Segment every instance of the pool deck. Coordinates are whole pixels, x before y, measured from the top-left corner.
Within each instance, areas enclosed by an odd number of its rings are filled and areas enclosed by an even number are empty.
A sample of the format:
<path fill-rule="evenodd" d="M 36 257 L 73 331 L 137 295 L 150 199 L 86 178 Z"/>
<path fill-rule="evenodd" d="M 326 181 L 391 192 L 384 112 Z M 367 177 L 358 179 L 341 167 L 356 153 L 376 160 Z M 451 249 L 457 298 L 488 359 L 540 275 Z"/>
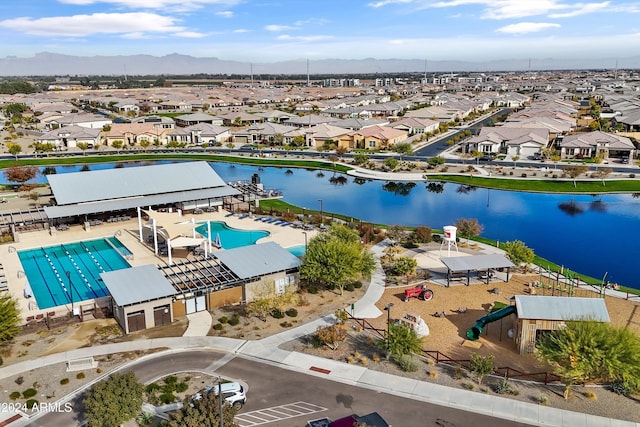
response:
<path fill-rule="evenodd" d="M 66 315 L 71 309 L 70 304 L 42 310 L 35 307 L 35 297 L 25 298 L 24 293 L 26 279 L 17 252 L 22 250 L 115 236 L 133 253 L 133 259 L 127 261 L 133 266 L 138 266 L 150 264 L 164 264 L 168 261 L 167 257 L 156 256 L 150 249 L 138 240 L 138 221 L 136 216 L 130 220 L 116 223 L 105 223 L 101 225 L 92 227 L 87 232 L 81 225 L 75 225 L 64 231 L 58 231 L 52 235 L 48 230 L 19 233 L 18 241 L 0 246 L 0 262 L 6 278 L 10 294 L 16 297 L 24 319 L 33 316 L 46 316 L 50 312 L 55 312 L 55 316 Z M 275 242 L 286 248 L 294 246 L 299 246 L 305 243 L 305 231 L 309 240 L 318 233 L 315 229 L 307 231 L 256 221 L 250 217 L 240 219 L 239 215 L 226 216 L 229 212 L 221 210 L 219 212 L 205 213 L 197 215 L 186 214 L 181 216 L 175 215 L 176 222 L 190 221 L 193 217 L 196 222 L 209 220 L 225 222 L 228 226 L 242 230 L 267 230 L 271 235 L 261 239 L 256 243 Z"/>

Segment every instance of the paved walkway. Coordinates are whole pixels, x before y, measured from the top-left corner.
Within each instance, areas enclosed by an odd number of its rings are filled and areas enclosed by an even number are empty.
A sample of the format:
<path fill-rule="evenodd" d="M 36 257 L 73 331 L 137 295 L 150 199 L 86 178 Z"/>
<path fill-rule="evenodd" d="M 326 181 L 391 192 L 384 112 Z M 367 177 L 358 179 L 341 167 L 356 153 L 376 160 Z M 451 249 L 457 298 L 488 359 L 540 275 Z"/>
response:
<path fill-rule="evenodd" d="M 147 355 L 137 360 L 156 357 L 167 353 L 202 348 L 210 348 L 226 352 L 230 354 L 337 382 L 366 388 L 426 402 L 469 411 L 475 414 L 480 414 L 532 425 L 559 426 L 622 427 L 640 427 L 640 423 L 635 423 L 574 412 L 440 385 L 374 371 L 364 367 L 306 354 L 282 350 L 279 346 L 284 343 L 314 332 L 318 326 L 327 325 L 336 321 L 335 316 L 327 316 L 263 339 L 251 341 L 220 337 L 196 336 L 211 327 L 211 316 L 206 313 L 209 319 L 199 315 L 190 317 L 190 322 L 203 324 L 190 326 L 183 337 L 164 338 L 117 343 L 83 348 L 26 361 L 0 368 L 0 378 L 6 378 L 42 366 L 65 362 L 72 359 L 115 353 L 164 347 L 168 350 Z M 379 314 L 379 310 L 374 305 L 383 290 L 384 282 L 379 276 L 374 276 L 372 283 L 362 299 L 355 304 L 356 315 Z M 0 412 L 0 425 L 14 416 L 16 412 Z M 27 425 L 31 420 L 21 418 L 8 424 L 14 427 Z M 386 246 L 385 241 L 372 249 L 378 257 Z M 329 373 L 321 373 L 311 370 L 312 366 Z M 71 396 L 67 396 L 60 401 L 67 401 Z M 373 312 L 372 306 L 378 313 Z"/>
<path fill-rule="evenodd" d="M 212 324 L 212 317 L 210 313 L 206 310 L 186 315 L 189 323 L 188 326 L 183 335 L 183 336 L 188 337 L 202 336 L 203 337 L 207 336 L 211 328 Z"/>

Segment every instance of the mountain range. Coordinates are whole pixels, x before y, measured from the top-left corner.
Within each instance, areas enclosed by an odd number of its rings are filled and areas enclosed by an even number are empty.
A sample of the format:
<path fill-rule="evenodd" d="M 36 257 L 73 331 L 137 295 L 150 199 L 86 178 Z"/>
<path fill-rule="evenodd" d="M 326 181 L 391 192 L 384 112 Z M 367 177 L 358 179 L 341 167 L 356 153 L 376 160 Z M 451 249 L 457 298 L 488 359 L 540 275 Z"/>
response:
<path fill-rule="evenodd" d="M 163 56 L 139 55 L 115 56 L 74 56 L 47 52 L 43 52 L 30 57 L 10 57 L 0 58 L 0 76 L 71 76 L 110 75 L 188 75 L 199 74 L 282 75 L 331 74 L 335 75 L 356 74 L 371 74 L 404 73 L 413 72 L 417 73 L 515 71 L 599 69 L 611 69 L 618 68 L 631 69 L 640 68 L 640 56 L 618 59 L 614 58 L 572 59 L 510 59 L 480 62 L 476 61 L 431 61 L 423 59 L 333 59 L 311 60 L 302 59 L 269 63 L 253 63 L 227 60 L 211 57 L 195 57 L 176 53 Z"/>

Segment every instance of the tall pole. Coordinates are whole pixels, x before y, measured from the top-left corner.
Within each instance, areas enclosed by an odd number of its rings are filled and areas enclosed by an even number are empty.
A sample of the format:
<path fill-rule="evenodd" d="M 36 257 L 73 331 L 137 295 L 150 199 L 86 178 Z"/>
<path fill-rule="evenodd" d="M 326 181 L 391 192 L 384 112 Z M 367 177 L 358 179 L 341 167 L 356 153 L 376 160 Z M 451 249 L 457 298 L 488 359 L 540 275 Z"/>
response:
<path fill-rule="evenodd" d="M 307 232 L 305 231 L 301 232 L 304 234 L 305 244 L 305 255 L 306 253 L 308 244 L 307 243 Z"/>
<path fill-rule="evenodd" d="M 390 322 L 390 311 L 392 306 L 393 308 L 394 304 L 395 303 L 389 303 L 385 306 L 384 310 L 387 311 L 387 329 L 386 342 L 387 352 L 389 352 L 390 344 L 389 334 Z"/>
<path fill-rule="evenodd" d="M 219 412 L 220 420 L 219 425 L 220 427 L 224 427 L 223 420 L 223 404 L 222 402 L 223 398 L 221 388 L 221 379 L 218 375 L 218 390 L 219 408 Z"/>
<path fill-rule="evenodd" d="M 322 199 L 318 199 L 318 200 L 320 204 L 320 209 L 321 221 L 321 225 L 323 225 L 323 201 Z"/>

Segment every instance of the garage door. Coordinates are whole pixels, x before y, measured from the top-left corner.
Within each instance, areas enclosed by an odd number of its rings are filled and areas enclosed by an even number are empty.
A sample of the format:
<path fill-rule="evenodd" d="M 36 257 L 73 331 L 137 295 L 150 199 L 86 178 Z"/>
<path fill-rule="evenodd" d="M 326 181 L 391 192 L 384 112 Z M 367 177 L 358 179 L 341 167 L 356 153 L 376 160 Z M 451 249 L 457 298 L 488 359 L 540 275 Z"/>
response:
<path fill-rule="evenodd" d="M 146 329 L 145 316 L 144 311 L 140 311 L 136 312 L 128 313 L 127 317 L 127 321 L 128 329 L 129 333 L 138 331 Z"/>
<path fill-rule="evenodd" d="M 171 322 L 171 314 L 169 305 L 163 305 L 165 306 L 154 307 L 154 320 L 155 326 L 160 326 L 172 323 Z"/>

